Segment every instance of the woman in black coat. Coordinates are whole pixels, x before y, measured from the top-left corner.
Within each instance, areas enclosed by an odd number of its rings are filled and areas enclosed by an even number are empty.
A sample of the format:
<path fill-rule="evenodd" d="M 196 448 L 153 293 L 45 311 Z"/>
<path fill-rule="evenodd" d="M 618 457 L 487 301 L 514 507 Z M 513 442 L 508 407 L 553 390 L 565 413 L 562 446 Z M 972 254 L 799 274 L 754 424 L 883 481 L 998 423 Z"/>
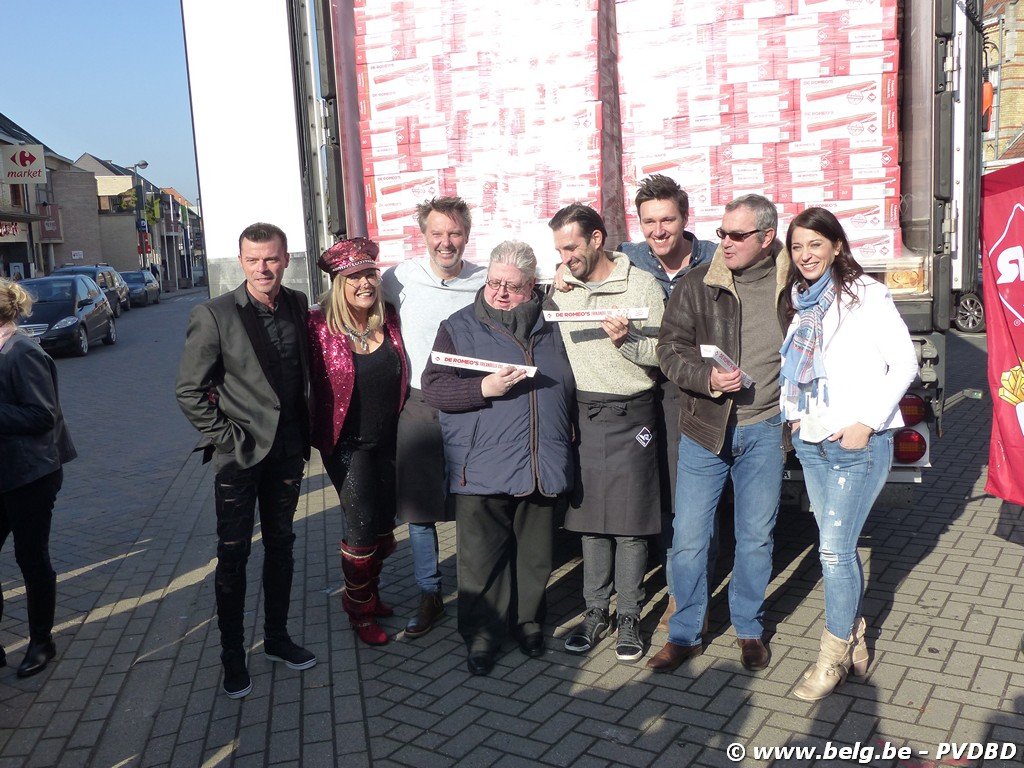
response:
<path fill-rule="evenodd" d="M 51 634 L 54 621 L 56 594 L 56 575 L 51 564 L 48 547 L 53 507 L 63 479 L 62 465 L 76 456 L 63 419 L 58 397 L 56 370 L 52 360 L 35 341 L 18 331 L 15 321 L 30 314 L 32 299 L 18 283 L 0 278 L 0 548 L 13 533 L 15 556 L 25 583 L 30 640 L 25 657 L 17 671 L 18 677 L 28 677 L 43 670 L 56 653 Z M 6 653 L 0 647 L 0 666 L 6 664 Z M 0 592 L 0 618 L 4 606 Z"/>

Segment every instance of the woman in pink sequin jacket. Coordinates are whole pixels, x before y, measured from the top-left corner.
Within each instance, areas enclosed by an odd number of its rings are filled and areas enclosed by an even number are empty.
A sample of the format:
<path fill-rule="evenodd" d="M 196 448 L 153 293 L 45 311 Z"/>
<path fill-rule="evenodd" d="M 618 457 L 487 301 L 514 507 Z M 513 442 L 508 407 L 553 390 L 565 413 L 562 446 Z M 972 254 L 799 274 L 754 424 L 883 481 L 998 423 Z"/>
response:
<path fill-rule="evenodd" d="M 409 373 L 396 310 L 383 302 L 377 265 L 378 245 L 363 237 L 338 242 L 321 256 L 317 265 L 331 276 L 331 286 L 321 299 L 320 308 L 311 310 L 308 321 L 315 409 L 312 443 L 321 453 L 326 470 L 339 495 L 347 533 L 340 546 L 345 586 L 341 602 L 359 638 L 370 645 L 387 644 L 388 636 L 376 620 L 394 613 L 379 597 L 379 577 L 384 559 L 394 550 L 395 486 L 395 455 L 398 416 L 407 394 Z"/>

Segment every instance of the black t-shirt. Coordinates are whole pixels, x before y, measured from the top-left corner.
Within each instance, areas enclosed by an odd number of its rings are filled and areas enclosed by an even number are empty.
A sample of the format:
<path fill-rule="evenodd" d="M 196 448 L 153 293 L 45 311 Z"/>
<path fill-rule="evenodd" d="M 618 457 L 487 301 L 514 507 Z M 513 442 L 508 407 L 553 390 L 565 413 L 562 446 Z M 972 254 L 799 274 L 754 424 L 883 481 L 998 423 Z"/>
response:
<path fill-rule="evenodd" d="M 287 456 L 302 455 L 307 443 L 305 411 L 300 349 L 300 333 L 304 333 L 301 319 L 294 316 L 289 302 L 281 295 L 274 310 L 252 299 L 250 294 L 250 303 L 270 344 L 270 354 L 267 362 L 271 377 L 271 384 L 278 396 L 281 406 L 278 428 L 271 454 Z"/>
<path fill-rule="evenodd" d="M 353 354 L 355 377 L 352 396 L 340 436 L 340 441 L 361 445 L 384 445 L 394 441 L 396 436 L 401 380 L 401 362 L 396 350 L 385 332 L 383 343 L 370 354 Z"/>

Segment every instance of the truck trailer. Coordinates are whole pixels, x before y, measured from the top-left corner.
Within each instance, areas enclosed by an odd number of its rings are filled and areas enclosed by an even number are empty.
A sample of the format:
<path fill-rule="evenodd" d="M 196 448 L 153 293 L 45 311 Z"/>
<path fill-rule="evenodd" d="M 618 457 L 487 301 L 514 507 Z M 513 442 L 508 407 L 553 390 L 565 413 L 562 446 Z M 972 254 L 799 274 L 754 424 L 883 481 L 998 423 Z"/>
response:
<path fill-rule="evenodd" d="M 750 191 L 765 195 L 779 207 L 781 233 L 795 214 L 812 204 L 827 207 L 843 221 L 858 261 L 891 291 L 919 352 L 919 377 L 901 405 L 907 426 L 896 434 L 891 482 L 920 482 L 933 436 L 941 435 L 945 354 L 953 297 L 976 284 L 980 163 L 982 33 L 978 5 L 957 0 L 578 0 L 554 4 L 531 0 L 509 5 L 477 0 L 181 0 L 211 295 L 221 294 L 237 285 L 237 235 L 253 220 L 272 221 L 286 230 L 292 261 L 285 283 L 316 299 L 325 286 L 314 262 L 339 237 L 367 236 L 379 242 L 384 266 L 423 254 L 413 206 L 434 195 L 459 194 L 471 204 L 475 223 L 466 258 L 478 261 L 510 233 L 529 242 L 551 271 L 557 263 L 545 221 L 562 206 L 580 200 L 602 211 L 613 243 L 640 237 L 631 201 L 638 181 L 653 172 L 673 176 L 691 195 L 690 229 L 711 240 L 726 201 Z"/>

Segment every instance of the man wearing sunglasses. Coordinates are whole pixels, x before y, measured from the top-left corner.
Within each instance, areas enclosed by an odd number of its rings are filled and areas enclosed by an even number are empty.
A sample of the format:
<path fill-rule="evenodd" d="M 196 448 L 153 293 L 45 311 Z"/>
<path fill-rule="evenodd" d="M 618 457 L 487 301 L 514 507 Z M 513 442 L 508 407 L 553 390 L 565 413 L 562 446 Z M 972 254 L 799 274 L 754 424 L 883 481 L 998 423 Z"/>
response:
<path fill-rule="evenodd" d="M 561 322 L 559 328 L 576 382 L 579 467 L 573 501 L 565 519 L 565 528 L 582 534 L 585 616 L 564 641 L 567 652 L 587 654 L 610 629 L 609 603 L 613 587 L 617 594 L 618 631 L 615 656 L 622 662 L 640 659 L 645 651 L 638 626 L 644 598 L 642 583 L 647 568 L 647 537 L 660 534 L 660 492 L 656 449 L 659 430 L 654 394 L 657 371 L 656 341 L 664 306 L 664 295 L 655 278 L 632 265 L 623 253 L 605 251 L 606 230 L 600 215 L 590 207 L 576 203 L 559 210 L 549 222 L 555 245 L 574 290 L 551 297 L 559 310 L 601 310 L 603 319 L 584 322 Z M 647 310 L 646 319 L 627 320 L 621 311 L 633 308 Z"/>
<path fill-rule="evenodd" d="M 677 286 L 667 304 L 657 347 L 661 370 L 681 391 L 678 481 L 681 492 L 676 497 L 671 574 L 677 609 L 669 622 L 669 641 L 647 664 L 654 672 L 668 672 L 703 652 L 702 630 L 708 605 L 707 563 L 717 508 L 727 476 L 733 478 L 736 545 L 735 562 L 729 588 L 730 611 L 743 666 L 753 671 L 766 668 L 770 655 L 763 641 L 764 596 L 771 575 L 773 530 L 778 509 L 785 452 L 783 424 L 778 405 L 780 360 L 778 352 L 788 325 L 782 299 L 790 262 L 784 247 L 776 241 L 777 213 L 775 206 L 761 195 L 745 195 L 727 204 L 718 234 L 721 243 L 710 263 L 695 268 Z M 729 374 L 702 357 L 701 345 L 715 345 L 740 366 Z M 748 374 L 754 383 L 744 387 L 740 373 Z"/>

